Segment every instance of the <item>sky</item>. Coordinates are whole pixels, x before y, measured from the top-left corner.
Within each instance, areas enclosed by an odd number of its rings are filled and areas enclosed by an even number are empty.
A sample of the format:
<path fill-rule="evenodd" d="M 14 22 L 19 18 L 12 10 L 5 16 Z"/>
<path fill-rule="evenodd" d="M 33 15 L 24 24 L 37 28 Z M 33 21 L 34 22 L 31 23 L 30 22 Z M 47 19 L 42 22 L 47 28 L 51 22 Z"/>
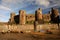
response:
<path fill-rule="evenodd" d="M 25 10 L 27 14 L 34 13 L 36 9 L 37 11 L 38 8 L 42 8 L 43 11 L 47 10 L 48 12 L 49 8 L 57 6 L 60 7 L 60 0 L 0 0 L 0 22 L 8 22 L 10 17 L 10 13 L 13 12 L 17 13 L 15 14 L 20 14 L 18 13 L 20 9 L 21 10 Z"/>

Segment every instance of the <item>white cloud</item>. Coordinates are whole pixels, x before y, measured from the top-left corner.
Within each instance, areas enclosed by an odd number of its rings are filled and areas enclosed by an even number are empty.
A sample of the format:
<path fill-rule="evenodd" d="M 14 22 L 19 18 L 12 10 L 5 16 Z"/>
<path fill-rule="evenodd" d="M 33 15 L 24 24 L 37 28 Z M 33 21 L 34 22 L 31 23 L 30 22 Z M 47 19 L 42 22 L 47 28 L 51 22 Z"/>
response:
<path fill-rule="evenodd" d="M 3 15 L 5 11 L 12 11 L 10 8 L 0 5 L 0 17 L 6 18 L 6 15 Z M 4 12 L 3 13 L 3 11 L 4 11 Z"/>
<path fill-rule="evenodd" d="M 1 15 L 0 13 L 0 17 L 5 18 L 7 17 L 5 15 Z"/>
<path fill-rule="evenodd" d="M 22 8 L 26 6 L 27 6 L 27 4 L 31 3 L 29 4 L 33 4 L 33 1 L 35 1 L 34 5 L 38 5 L 39 6 L 44 5 L 42 6 L 49 7 L 50 5 L 51 3 L 52 7 L 54 4 L 52 5 L 52 3 L 49 2 L 52 1 L 52 2 L 60 5 L 60 0 L 2 0 L 2 4 L 6 6 L 8 5 L 8 7 L 11 7 L 13 4 L 13 7 L 22 7 Z M 26 4 L 27 1 L 29 3 Z"/>
<path fill-rule="evenodd" d="M 11 12 L 12 10 L 9 8 L 2 5 L 0 5 L 0 21 L 2 21 L 7 18 L 9 18 L 5 15 L 7 15 L 7 12 Z"/>
<path fill-rule="evenodd" d="M 0 5 L 0 9 L 5 10 L 11 11 L 11 9 L 7 7 Z"/>
<path fill-rule="evenodd" d="M 8 18 L 6 15 L 2 15 L 5 13 L 0 13 L 0 22 L 8 22 L 9 19 Z"/>
<path fill-rule="evenodd" d="M 45 6 L 46 7 L 49 6 L 50 3 L 49 2 L 48 0 L 2 0 L 2 3 L 3 5 L 8 5 L 9 8 L 11 5 L 13 5 L 13 7 L 20 7 L 23 6 L 24 7 L 27 6 L 27 4 L 31 3 L 30 4 L 33 4 L 33 1 L 35 1 L 34 5 L 38 5 L 39 7 L 41 5 Z M 5 3 L 7 3 L 5 4 Z M 28 2 L 28 3 L 27 2 Z M 27 4 L 26 3 L 27 3 Z"/>
<path fill-rule="evenodd" d="M 44 8 L 42 7 L 43 9 L 50 8 L 50 7 L 54 7 L 54 6 L 60 6 L 60 0 L 2 0 L 1 4 L 0 4 L 0 9 L 7 10 L 7 11 L 10 11 L 10 12 L 17 9 L 24 8 L 30 5 L 30 4 L 37 5 L 40 7 L 40 6 L 44 6 Z M 0 17 L 4 17 L 4 15 L 1 15 L 1 13 L 0 13 Z M 28 12 L 31 12 L 32 10 Z M 33 2 L 35 2 L 33 3 Z M 6 15 L 5 16 L 6 16 Z"/>
<path fill-rule="evenodd" d="M 36 4 L 38 5 L 42 5 L 46 7 L 50 5 L 48 4 L 50 4 L 48 0 L 36 0 Z"/>

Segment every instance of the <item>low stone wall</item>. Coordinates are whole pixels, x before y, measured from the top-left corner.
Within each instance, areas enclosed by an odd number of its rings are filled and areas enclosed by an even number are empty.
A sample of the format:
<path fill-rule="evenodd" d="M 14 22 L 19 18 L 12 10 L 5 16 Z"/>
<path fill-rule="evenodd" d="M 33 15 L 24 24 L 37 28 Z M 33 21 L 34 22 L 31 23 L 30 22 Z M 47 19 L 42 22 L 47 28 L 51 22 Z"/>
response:
<path fill-rule="evenodd" d="M 33 31 L 34 29 L 34 25 L 4 25 L 0 26 L 0 32 L 3 31 L 9 31 L 7 30 L 14 31 Z M 38 31 L 43 30 L 48 30 L 46 29 L 53 30 L 57 30 L 58 29 L 58 25 L 56 24 L 44 24 L 40 25 L 37 25 L 36 29 L 37 28 L 36 30 Z"/>
<path fill-rule="evenodd" d="M 34 29 L 34 26 L 32 25 L 13 25 L 9 28 L 12 32 L 12 30 L 21 31 L 32 30 Z"/>
<path fill-rule="evenodd" d="M 43 24 L 41 25 L 37 25 L 37 31 L 41 31 L 52 30 L 57 30 L 58 29 L 58 25 L 56 24 Z"/>

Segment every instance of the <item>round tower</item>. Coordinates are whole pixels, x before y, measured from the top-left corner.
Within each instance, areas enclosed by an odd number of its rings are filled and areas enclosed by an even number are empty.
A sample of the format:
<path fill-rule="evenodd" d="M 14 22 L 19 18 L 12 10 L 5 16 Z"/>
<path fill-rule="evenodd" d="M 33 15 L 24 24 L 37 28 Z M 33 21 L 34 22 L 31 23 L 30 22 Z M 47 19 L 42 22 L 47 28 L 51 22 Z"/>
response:
<path fill-rule="evenodd" d="M 35 11 L 35 21 L 39 21 L 37 22 L 42 23 L 42 18 L 43 20 L 42 15 L 42 9 L 40 7 L 39 9 Z"/>
<path fill-rule="evenodd" d="M 20 10 L 19 13 L 19 24 L 25 24 L 26 22 L 26 12 L 24 10 Z"/>
<path fill-rule="evenodd" d="M 15 13 L 12 12 L 10 15 L 10 23 L 14 23 L 15 21 L 14 22 Z"/>

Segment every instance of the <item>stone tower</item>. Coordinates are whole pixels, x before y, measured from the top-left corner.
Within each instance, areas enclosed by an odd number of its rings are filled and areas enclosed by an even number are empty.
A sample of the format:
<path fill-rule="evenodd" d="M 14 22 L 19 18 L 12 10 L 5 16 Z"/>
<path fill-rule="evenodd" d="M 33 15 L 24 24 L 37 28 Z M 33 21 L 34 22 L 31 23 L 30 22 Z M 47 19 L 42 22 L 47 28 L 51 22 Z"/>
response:
<path fill-rule="evenodd" d="M 19 13 L 19 24 L 23 25 L 24 24 L 26 23 L 26 12 L 24 10 L 20 10 Z"/>
<path fill-rule="evenodd" d="M 59 13 L 58 9 L 54 9 L 54 14 L 56 18 L 59 14 Z"/>
<path fill-rule="evenodd" d="M 51 11 L 51 16 L 50 14 L 51 20 L 53 23 L 58 23 L 59 16 L 59 12 L 58 9 L 52 8 Z"/>
<path fill-rule="evenodd" d="M 42 9 L 40 7 L 39 9 L 35 11 L 35 21 L 38 21 L 40 24 L 42 21 Z"/>
<path fill-rule="evenodd" d="M 15 13 L 11 13 L 10 16 L 10 23 L 15 23 L 14 19 Z"/>

